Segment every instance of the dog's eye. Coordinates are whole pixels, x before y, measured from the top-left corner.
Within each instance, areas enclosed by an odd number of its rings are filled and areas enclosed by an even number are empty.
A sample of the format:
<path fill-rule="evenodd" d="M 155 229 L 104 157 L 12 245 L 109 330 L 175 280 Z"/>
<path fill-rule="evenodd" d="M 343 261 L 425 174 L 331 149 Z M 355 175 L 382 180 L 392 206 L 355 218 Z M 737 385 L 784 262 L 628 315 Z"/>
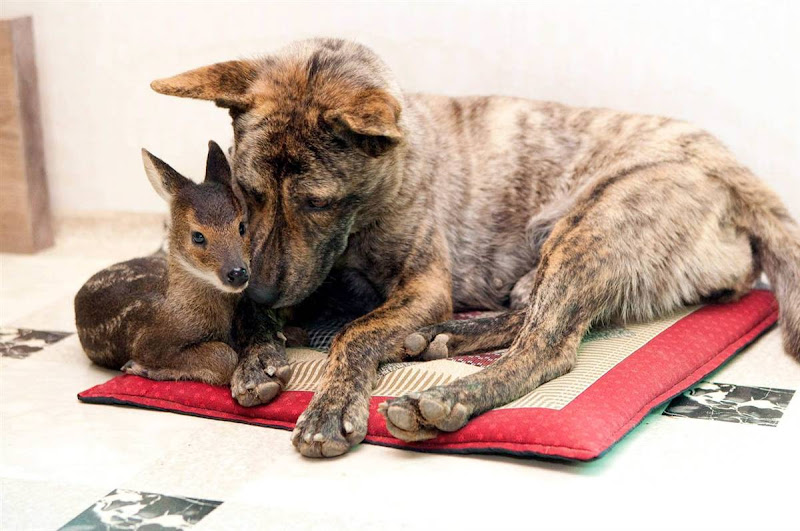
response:
<path fill-rule="evenodd" d="M 242 222 L 240 222 L 239 227 L 239 233 L 242 237 L 245 233 L 245 224 Z"/>
<path fill-rule="evenodd" d="M 311 209 L 318 210 L 327 208 L 331 205 L 331 201 L 327 199 L 319 198 L 309 198 L 308 201 L 308 205 Z"/>
<path fill-rule="evenodd" d="M 199 232 L 195 231 L 193 232 L 192 233 L 192 241 L 196 244 L 201 245 L 201 244 L 205 243 L 206 240 L 203 234 Z"/>

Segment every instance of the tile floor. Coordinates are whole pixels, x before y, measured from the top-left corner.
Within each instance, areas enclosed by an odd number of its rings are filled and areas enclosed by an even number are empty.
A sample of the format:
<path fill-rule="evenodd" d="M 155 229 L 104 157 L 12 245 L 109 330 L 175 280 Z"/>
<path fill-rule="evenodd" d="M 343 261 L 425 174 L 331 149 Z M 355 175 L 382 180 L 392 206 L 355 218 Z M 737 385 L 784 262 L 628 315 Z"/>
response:
<path fill-rule="evenodd" d="M 56 247 L 34 256 L 0 254 L 0 530 L 49 529 L 427 529 L 431 528 L 672 529 L 711 525 L 727 529 L 781 529 L 796 525 L 797 476 L 800 469 L 800 399 L 792 395 L 800 386 L 800 365 L 781 351 L 779 330 L 773 330 L 690 392 L 654 412 L 606 456 L 592 463 L 577 464 L 485 456 L 449 456 L 422 454 L 364 445 L 342 458 L 327 461 L 305 460 L 290 447 L 289 432 L 137 409 L 80 404 L 75 393 L 113 377 L 115 372 L 92 366 L 82 353 L 74 332 L 72 296 L 92 273 L 114 262 L 153 251 L 160 242 L 162 216 L 99 214 L 61 218 Z"/>

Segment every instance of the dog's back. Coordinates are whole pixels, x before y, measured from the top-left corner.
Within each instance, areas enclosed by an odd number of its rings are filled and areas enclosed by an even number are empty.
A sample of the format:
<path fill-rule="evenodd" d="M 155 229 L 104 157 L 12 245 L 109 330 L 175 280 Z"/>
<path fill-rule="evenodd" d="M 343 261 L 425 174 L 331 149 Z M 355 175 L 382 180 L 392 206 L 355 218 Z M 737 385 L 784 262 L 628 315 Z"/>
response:
<path fill-rule="evenodd" d="M 733 156 L 721 142 L 694 124 L 662 117 L 632 114 L 601 108 L 577 108 L 556 103 L 506 97 L 449 97 L 417 94 L 407 96 L 408 109 L 417 116 L 419 128 L 436 141 L 420 144 L 443 167 L 435 183 L 437 213 L 446 232 L 452 264 L 454 304 L 458 308 L 481 308 L 524 307 L 532 285 L 523 278 L 540 260 L 540 250 L 556 223 L 565 216 L 585 190 L 620 171 L 671 162 L 696 171 L 679 171 L 665 176 L 681 194 L 668 201 L 640 192 L 615 205 L 622 227 L 627 211 L 648 209 L 656 202 L 663 209 L 678 209 L 683 201 L 706 200 L 709 212 L 718 209 L 723 224 L 731 228 L 731 236 L 749 257 L 751 244 L 756 253 L 754 270 L 764 266 L 783 303 L 783 318 L 788 335 L 800 335 L 800 324 L 793 308 L 800 304 L 800 287 L 798 229 L 777 197 Z M 636 236 L 658 242 L 665 234 L 640 225 Z M 787 350 L 797 352 L 800 340 L 787 337 Z M 650 312 L 629 308 L 630 316 L 649 317 Z M 684 235 L 698 243 L 702 233 Z M 702 197 L 691 197 L 698 190 Z M 629 186 L 637 186 L 635 177 Z"/>

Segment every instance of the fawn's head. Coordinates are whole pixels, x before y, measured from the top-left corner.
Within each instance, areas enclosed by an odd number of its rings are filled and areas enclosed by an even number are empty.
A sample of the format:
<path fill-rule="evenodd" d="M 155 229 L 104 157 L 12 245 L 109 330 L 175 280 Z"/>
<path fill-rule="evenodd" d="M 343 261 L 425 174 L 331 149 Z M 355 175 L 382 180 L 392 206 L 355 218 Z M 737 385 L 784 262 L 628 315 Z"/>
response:
<path fill-rule="evenodd" d="M 205 179 L 202 183 L 196 183 L 183 176 L 167 164 L 144 149 L 142 153 L 146 173 L 155 190 L 170 206 L 169 255 L 188 272 L 210 284 L 220 290 L 233 293 L 243 291 L 247 286 L 249 278 L 249 253 L 250 239 L 247 229 L 247 219 L 245 203 L 231 179 L 231 170 L 224 153 L 216 143 L 211 141 L 209 145 Z"/>

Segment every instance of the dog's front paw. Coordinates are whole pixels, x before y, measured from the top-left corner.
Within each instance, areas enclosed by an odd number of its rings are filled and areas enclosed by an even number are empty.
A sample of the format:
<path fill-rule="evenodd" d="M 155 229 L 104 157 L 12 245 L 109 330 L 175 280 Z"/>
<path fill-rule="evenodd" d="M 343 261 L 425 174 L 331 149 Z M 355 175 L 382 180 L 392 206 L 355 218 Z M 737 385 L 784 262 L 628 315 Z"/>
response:
<path fill-rule="evenodd" d="M 334 392 L 317 392 L 306 410 L 299 418 L 292 436 L 292 442 L 299 452 L 306 457 L 334 457 L 346 453 L 350 448 L 363 440 L 366 435 L 369 410 L 368 397 L 352 393 Z"/>
<path fill-rule="evenodd" d="M 272 355 L 268 352 L 252 350 L 246 353 L 236 368 L 231 379 L 231 395 L 241 406 L 250 407 L 268 403 L 274 399 L 289 383 L 292 371 L 286 360 L 285 356 Z"/>
<path fill-rule="evenodd" d="M 426 391 L 412 393 L 380 404 L 378 410 L 385 418 L 388 431 L 397 438 L 409 442 L 426 440 L 434 438 L 442 431 L 449 432 L 458 430 L 467 423 L 471 415 L 470 407 L 458 401 L 457 392 L 447 386 L 443 386 L 430 389 Z"/>

